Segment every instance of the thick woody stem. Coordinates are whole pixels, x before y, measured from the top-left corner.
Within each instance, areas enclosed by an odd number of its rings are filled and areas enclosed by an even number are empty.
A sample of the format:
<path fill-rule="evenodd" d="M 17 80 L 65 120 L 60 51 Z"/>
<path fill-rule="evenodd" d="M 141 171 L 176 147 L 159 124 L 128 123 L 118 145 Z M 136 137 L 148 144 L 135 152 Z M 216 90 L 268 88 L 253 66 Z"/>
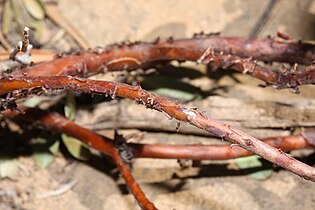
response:
<path fill-rule="evenodd" d="M 52 61 L 26 68 L 20 71 L 15 72 L 11 75 L 19 76 L 26 75 L 31 76 L 35 75 L 39 76 L 58 75 L 78 75 L 85 76 L 109 71 L 132 70 L 151 66 L 154 62 L 178 60 L 179 61 L 198 61 L 207 64 L 213 62 L 219 67 L 238 71 L 249 74 L 279 88 L 296 88 L 298 85 L 311 84 L 315 83 L 315 71 L 313 65 L 302 71 L 293 71 L 296 69 L 287 69 L 283 68 L 279 71 L 275 71 L 258 65 L 255 60 L 272 61 L 306 64 L 310 65 L 315 58 L 315 46 L 307 43 L 288 43 L 277 41 L 271 38 L 263 39 L 251 39 L 233 38 L 214 36 L 198 36 L 191 39 L 168 40 L 164 42 L 144 43 L 124 43 L 82 52 L 75 55 L 62 56 Z M 205 54 L 210 47 L 212 49 L 212 53 Z"/>
<path fill-rule="evenodd" d="M 295 159 L 281 150 L 275 148 L 257 139 L 230 126 L 209 117 L 206 117 L 195 109 L 187 108 L 162 97 L 156 95 L 144 90 L 139 86 L 132 86 L 125 84 L 111 82 L 90 80 L 61 76 L 56 76 L 54 77 L 25 77 L 4 79 L 0 80 L 0 94 L 4 94 L 14 90 L 37 88 L 42 88 L 43 86 L 46 90 L 67 89 L 83 92 L 110 95 L 113 99 L 117 96 L 130 99 L 144 105 L 148 108 L 154 109 L 158 111 L 163 112 L 176 119 L 182 121 L 187 122 L 199 128 L 214 134 L 258 155 L 280 166 L 309 180 L 315 181 L 315 168 L 307 165 Z"/>

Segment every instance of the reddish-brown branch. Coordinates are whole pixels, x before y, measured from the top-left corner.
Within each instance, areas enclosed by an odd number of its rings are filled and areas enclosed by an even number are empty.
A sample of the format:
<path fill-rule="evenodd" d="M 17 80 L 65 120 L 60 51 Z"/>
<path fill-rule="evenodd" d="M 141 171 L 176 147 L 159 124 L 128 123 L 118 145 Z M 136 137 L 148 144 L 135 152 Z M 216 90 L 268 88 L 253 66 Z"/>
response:
<path fill-rule="evenodd" d="M 54 54 L 55 56 L 56 52 L 50 50 L 36 49 L 32 49 L 32 62 L 37 63 L 46 62 L 50 61 L 54 59 Z M 8 59 L 10 55 L 10 52 L 8 51 L 0 51 L 0 63 Z"/>
<path fill-rule="evenodd" d="M 124 179 L 132 193 L 135 197 L 142 209 L 149 210 L 153 210 L 157 209 L 152 202 L 150 202 L 141 189 L 132 175 L 129 168 L 128 167 L 124 162 L 121 157 L 119 153 L 115 150 L 116 152 L 112 154 L 112 157 L 116 164 Z"/>
<path fill-rule="evenodd" d="M 111 140 L 104 138 L 99 135 L 94 133 L 89 130 L 79 126 L 69 120 L 61 115 L 57 113 L 49 113 L 36 109 L 27 109 L 24 107 L 18 107 L 27 113 L 23 115 L 7 110 L 0 113 L 5 116 L 12 119 L 19 120 L 36 121 L 40 124 L 51 130 L 54 130 L 68 135 L 76 138 L 80 140 L 86 144 L 96 149 L 113 158 L 114 161 L 122 175 L 126 183 L 135 197 L 139 204 L 143 209 L 151 210 L 156 209 L 153 203 L 150 202 L 143 192 L 130 172 L 129 167 L 124 161 L 120 155 L 115 145 Z"/>
<path fill-rule="evenodd" d="M 225 145 L 176 145 L 154 144 L 128 144 L 135 158 L 155 158 L 178 159 L 208 160 L 223 160 L 249 156 L 254 154 L 249 151 L 237 146 Z M 262 141 L 267 144 L 287 152 L 289 151 L 301 149 L 311 146 L 308 142 L 303 136 L 299 135 L 295 135 L 293 136 L 279 137 L 264 139 Z"/>
<path fill-rule="evenodd" d="M 199 59 L 198 62 L 206 64 L 213 63 L 217 66 L 226 69 L 230 69 L 238 71 L 242 73 L 246 73 L 265 82 L 268 85 L 272 85 L 279 89 L 288 88 L 292 88 L 297 89 L 297 87 L 301 85 L 314 84 L 315 82 L 315 66 L 311 65 L 300 71 L 297 71 L 297 65 L 294 65 L 290 70 L 282 66 L 277 70 L 279 71 L 274 71 L 268 68 L 258 65 L 256 61 L 251 58 L 244 59 L 237 56 L 220 54 L 216 54 L 213 49 L 209 47 Z"/>
<path fill-rule="evenodd" d="M 252 155 L 254 154 L 238 146 L 224 145 L 203 145 L 199 144 L 195 145 L 176 145 L 154 144 L 147 144 L 127 143 L 128 147 L 132 153 L 133 157 L 138 158 L 154 158 L 177 159 L 209 160 L 223 160 L 237 158 Z M 19 106 L 19 108 L 27 112 L 24 115 L 8 110 L 0 112 L 4 116 L 11 119 L 24 122 L 37 122 L 47 128 L 59 131 L 59 132 L 68 134 L 81 140 L 85 143 L 101 151 L 105 154 L 110 156 L 114 145 L 112 140 L 105 137 L 102 137 L 70 121 L 62 115 L 55 113 L 50 113 L 37 109 L 27 109 L 24 107 Z M 267 138 L 262 140 L 265 143 L 284 151 L 289 151 L 301 149 L 314 146 L 315 136 L 315 129 L 304 129 L 301 135 L 295 135 L 291 136 Z M 74 131 L 79 130 L 79 133 Z"/>
<path fill-rule="evenodd" d="M 61 133 L 65 133 L 78 139 L 90 146 L 112 157 L 117 166 L 118 167 L 131 191 L 143 209 L 156 209 L 152 203 L 147 199 L 139 186 L 134 179 L 128 167 L 124 162 L 116 148 L 112 140 L 101 136 L 70 121 L 62 115 L 55 113 L 50 113 L 36 109 L 27 109 L 24 107 L 18 107 L 26 112 L 25 116 L 9 110 L 7 110 L 0 113 L 4 116 L 15 120 L 24 120 L 33 122 L 35 121 L 40 124 L 51 130 L 59 131 Z M 220 160 L 247 156 L 253 154 L 239 147 L 232 147 L 229 145 L 170 145 L 148 144 L 127 144 L 134 157 L 139 158 L 143 157 L 156 158 L 165 158 L 205 160 Z M 314 130 L 309 130 L 302 132 L 307 134 L 307 140 L 305 137 L 298 135 L 292 136 L 271 138 L 263 140 L 266 143 L 286 151 L 305 148 L 311 145 L 307 141 L 313 142 Z"/>
<path fill-rule="evenodd" d="M 95 50 L 87 51 L 72 55 L 57 58 L 52 61 L 26 68 L 11 75 L 17 76 L 26 75 L 30 76 L 51 75 L 87 75 L 96 74 L 102 72 L 122 70 L 122 69 L 131 70 L 139 68 L 145 68 L 157 61 L 169 61 L 173 60 L 186 61 L 198 61 L 200 58 L 209 47 L 213 49 L 213 53 L 209 54 L 205 59 L 201 60 L 205 65 L 213 61 L 217 66 L 247 73 L 279 88 L 295 87 L 299 85 L 312 84 L 315 82 L 314 67 L 311 66 L 304 70 L 299 72 L 292 72 L 288 70 L 282 71 L 274 71 L 256 64 L 255 59 L 266 61 L 276 61 L 293 63 L 310 64 L 315 58 L 315 46 L 310 44 L 302 43 L 287 43 L 276 41 L 273 39 L 254 39 L 228 38 L 216 36 L 211 36 L 207 37 L 199 37 L 190 39 L 172 40 L 163 42 L 149 43 L 128 43 L 110 46 L 103 49 L 99 48 Z M 249 57 L 253 59 L 243 59 Z"/>
<path fill-rule="evenodd" d="M 54 128 L 58 127 L 61 131 L 65 133 L 81 140 L 91 146 L 101 151 L 106 154 L 109 154 L 113 159 L 118 168 L 122 175 L 125 181 L 132 193 L 135 197 L 139 204 L 143 209 L 151 210 L 156 209 L 153 203 L 150 202 L 141 189 L 132 175 L 130 171 L 129 167 L 123 160 L 118 151 L 113 144 L 109 141 L 102 141 L 102 137 L 98 136 L 98 135 L 91 132 L 87 129 L 82 128 L 71 122 L 65 118 L 64 118 L 59 115 L 49 114 L 51 115 L 47 115 L 40 119 L 41 123 L 48 127 L 54 127 Z M 92 139 L 99 139 L 95 140 Z"/>
<path fill-rule="evenodd" d="M 141 86 L 132 86 L 125 84 L 112 82 L 88 80 L 62 76 L 57 76 L 53 77 L 25 77 L 4 79 L 0 80 L 0 95 L 14 90 L 29 89 L 37 87 L 43 87 L 46 89 L 68 89 L 76 91 L 110 95 L 113 99 L 117 96 L 130 99 L 142 104 L 149 108 L 151 108 L 167 114 L 181 121 L 187 122 L 197 127 L 217 135 L 254 153 L 290 171 L 310 180 L 315 181 L 315 168 L 307 165 L 295 159 L 281 150 L 279 150 L 247 134 L 209 117 L 206 117 L 195 109 L 186 108 L 179 104 L 175 103 L 144 90 L 139 87 Z"/>

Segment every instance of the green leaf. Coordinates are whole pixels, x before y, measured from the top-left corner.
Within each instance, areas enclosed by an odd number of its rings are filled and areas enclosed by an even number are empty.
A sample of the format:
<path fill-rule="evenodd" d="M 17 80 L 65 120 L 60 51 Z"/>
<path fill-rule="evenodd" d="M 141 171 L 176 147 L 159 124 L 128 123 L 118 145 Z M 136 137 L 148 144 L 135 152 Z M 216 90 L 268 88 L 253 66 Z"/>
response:
<path fill-rule="evenodd" d="M 3 35 L 7 36 L 9 34 L 13 15 L 12 13 L 12 9 L 11 0 L 6 0 L 4 4 L 2 18 L 2 26 L 1 28 Z"/>
<path fill-rule="evenodd" d="M 58 151 L 60 142 L 53 136 L 51 137 L 38 137 L 34 139 L 33 138 L 34 146 L 34 152 L 33 157 L 37 166 L 44 169 L 45 168 L 46 168 L 52 164 L 55 158 L 54 156 Z"/>
<path fill-rule="evenodd" d="M 25 26 L 28 26 L 28 23 L 31 18 L 30 16 L 25 9 L 25 7 L 23 3 L 23 0 L 10 0 L 12 4 L 13 17 L 14 21 L 12 21 L 12 22 L 16 28 L 18 32 L 22 34 L 23 30 Z"/>
<path fill-rule="evenodd" d="M 40 0 L 24 0 L 24 4 L 26 9 L 31 16 L 35 19 L 38 20 L 43 20 L 45 17 L 45 12 L 43 4 Z"/>
<path fill-rule="evenodd" d="M 271 169 L 272 165 L 273 164 L 267 163 L 269 164 L 265 164 L 261 161 L 263 161 L 259 156 L 255 155 L 251 156 L 245 157 L 235 159 L 235 163 L 237 164 L 240 169 L 248 169 L 261 168 L 261 170 L 249 174 L 250 177 L 254 179 L 261 180 L 263 180 L 269 178 L 271 175 L 273 170 Z M 266 168 L 267 165 L 267 170 Z"/>
<path fill-rule="evenodd" d="M 43 97 L 34 95 L 32 96 L 31 97 L 26 99 L 23 103 L 23 105 L 29 107 L 33 108 L 40 104 L 43 100 L 47 100 Z"/>
<path fill-rule="evenodd" d="M 62 134 L 61 137 L 62 140 L 70 154 L 74 157 L 80 160 L 86 161 L 89 157 L 90 155 L 90 151 L 88 147 L 79 140 L 73 137 L 69 136 L 65 134 Z"/>
<path fill-rule="evenodd" d="M 167 96 L 168 97 L 178 99 L 184 101 L 191 101 L 197 98 L 198 97 L 194 94 L 186 92 L 179 90 L 167 88 L 158 88 L 153 91 L 159 95 Z"/>
<path fill-rule="evenodd" d="M 264 180 L 268 178 L 272 175 L 273 170 L 271 169 L 267 169 L 265 170 L 260 171 L 256 172 L 255 172 L 249 175 L 252 178 L 258 180 Z"/>
<path fill-rule="evenodd" d="M 47 168 L 49 166 L 53 163 L 55 158 L 53 154 L 52 155 L 49 151 L 47 152 L 38 152 L 34 153 L 33 157 L 37 166 L 43 169 Z"/>
<path fill-rule="evenodd" d="M 60 141 L 58 140 L 56 140 L 54 144 L 49 147 L 49 151 L 54 155 L 56 155 L 58 153 L 59 149 Z"/>
<path fill-rule="evenodd" d="M 19 32 L 22 33 L 24 29 L 25 26 L 29 26 L 30 28 L 34 29 L 34 33 L 32 30 L 32 32 L 37 40 L 40 39 L 40 36 L 45 26 L 45 22 L 44 19 L 40 20 L 39 20 L 35 18 L 30 14 L 30 10 L 32 10 L 34 16 L 35 14 L 36 8 L 35 10 L 33 9 L 37 6 L 30 6 L 27 10 L 26 7 L 27 4 L 25 4 L 26 0 L 10 0 L 12 3 L 13 13 L 14 23 Z M 32 2 L 34 3 L 27 3 L 31 5 L 37 5 L 36 1 L 40 3 L 40 1 L 33 0 L 33 1 L 32 1 L 31 0 L 26 2 Z"/>
<path fill-rule="evenodd" d="M 197 99 L 202 99 L 203 97 L 199 88 L 172 77 L 160 76 L 149 76 L 144 78 L 141 84 L 145 89 L 150 89 L 154 92 L 161 95 L 168 97 L 173 98 L 180 100 L 185 101 L 185 102 Z"/>
<path fill-rule="evenodd" d="M 65 134 L 62 134 L 61 137 L 62 140 L 70 154 L 77 159 L 86 161 L 89 157 L 90 155 L 90 151 L 88 147 L 79 140 L 73 137 L 69 136 Z M 76 107 L 74 94 L 72 92 L 68 91 L 66 95 L 66 103 L 64 109 L 65 115 L 68 119 L 72 121 L 75 119 L 76 111 Z"/>
<path fill-rule="evenodd" d="M 31 18 L 28 22 L 28 26 L 29 24 L 32 28 L 33 30 L 34 28 L 34 35 L 36 39 L 40 39 L 41 36 L 45 27 L 45 23 L 44 21 L 40 21 L 32 19 Z"/>
<path fill-rule="evenodd" d="M 0 178 L 12 177 L 16 175 L 20 166 L 20 162 L 16 159 L 15 158 L 11 159 L 5 158 L 1 158 L 0 161 Z"/>
<path fill-rule="evenodd" d="M 73 121 L 75 118 L 76 110 L 76 106 L 74 94 L 72 92 L 68 91 L 66 95 L 66 103 L 64 109 L 65 115 L 69 120 Z"/>

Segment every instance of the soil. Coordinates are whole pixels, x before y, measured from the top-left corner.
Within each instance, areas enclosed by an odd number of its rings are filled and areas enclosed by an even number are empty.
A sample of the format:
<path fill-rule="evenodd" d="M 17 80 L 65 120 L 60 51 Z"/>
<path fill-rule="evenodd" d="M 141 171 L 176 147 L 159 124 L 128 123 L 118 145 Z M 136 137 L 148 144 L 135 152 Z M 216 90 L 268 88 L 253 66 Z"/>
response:
<path fill-rule="evenodd" d="M 190 37 L 197 32 L 221 32 L 221 36 L 238 36 L 247 37 L 251 35 L 262 37 L 269 35 L 274 36 L 278 31 L 289 35 L 294 39 L 311 40 L 315 38 L 314 23 L 314 1 L 282 0 L 277 1 L 269 13 L 267 11 L 271 1 L 233 0 L 180 0 L 138 0 L 134 1 L 116 0 L 101 1 L 97 0 L 60 0 L 57 5 L 62 14 L 88 41 L 92 47 L 103 46 L 115 42 L 130 40 L 153 41 L 158 35 L 162 39 L 171 36 L 175 38 Z M 132 173 L 147 195 L 159 209 L 194 210 L 230 210 L 245 209 L 258 210 L 267 209 L 272 210 L 315 209 L 315 185 L 291 173 L 276 167 L 271 176 L 264 180 L 253 179 L 249 175 L 252 171 L 236 169 L 234 161 L 202 161 L 198 163 L 189 162 L 190 166 L 182 169 L 175 160 L 136 159 L 133 163 Z M 74 209 L 78 210 L 99 209 L 109 210 L 139 209 L 133 197 L 129 192 L 113 163 L 108 159 L 94 151 L 95 155 L 87 162 L 78 161 L 62 153 L 58 153 L 55 162 L 46 169 L 39 169 L 29 155 L 17 157 L 22 164 L 18 173 L 9 179 L 0 179 L 0 209 L 7 210 L 15 209 L 32 210 L 63 210 Z M 204 75 L 191 81 L 192 85 L 212 93 L 202 101 L 190 102 L 187 106 L 197 106 L 207 114 L 241 129 L 259 138 L 274 136 L 288 135 L 294 132 L 292 128 L 304 126 L 315 126 L 315 120 L 313 113 L 315 109 L 315 94 L 314 87 L 308 86 L 301 88 L 301 94 L 296 95 L 287 90 L 275 90 L 271 88 L 263 88 L 256 86 L 261 82 L 246 75 L 234 74 L 224 74 L 216 77 L 216 73 L 211 73 L 209 79 L 204 67 L 186 63 L 182 66 L 195 68 Z M 79 107 L 76 122 L 86 127 L 91 128 L 104 135 L 112 135 L 112 128 L 118 126 L 124 135 L 133 134 L 135 137 L 129 141 L 137 142 L 182 144 L 193 143 L 224 143 L 195 129 L 189 130 L 189 125 L 182 125 L 179 133 L 175 132 L 176 120 L 169 121 L 164 115 L 124 101 L 113 101 Z M 310 164 L 315 164 L 313 149 L 291 153 Z M 78 181 L 72 188 L 56 196 L 40 197 L 45 193 L 64 187 L 72 180 Z M 76 46 L 73 41 L 64 41 L 72 38 L 68 38 L 60 41 L 52 48 L 66 51 Z M 153 120 L 159 121 L 158 125 L 150 125 Z M 262 18 L 266 12 L 266 18 Z"/>

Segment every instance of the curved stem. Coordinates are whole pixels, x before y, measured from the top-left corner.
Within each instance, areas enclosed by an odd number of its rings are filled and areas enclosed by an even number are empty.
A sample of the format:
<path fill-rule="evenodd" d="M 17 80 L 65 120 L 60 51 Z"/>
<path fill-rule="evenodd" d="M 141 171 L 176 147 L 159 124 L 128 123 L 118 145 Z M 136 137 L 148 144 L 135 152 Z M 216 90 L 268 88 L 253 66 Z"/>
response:
<path fill-rule="evenodd" d="M 240 147 L 228 145 L 176 145 L 154 144 L 128 144 L 128 146 L 131 150 L 135 158 L 154 158 L 177 159 L 207 160 L 224 160 L 231 159 L 253 155 L 253 153 Z M 261 140 L 265 143 L 269 145 L 287 152 L 290 151 L 310 147 L 310 145 L 304 137 L 300 135 L 293 135 L 295 136 L 278 137 L 270 138 Z"/>
<path fill-rule="evenodd" d="M 149 210 L 153 210 L 157 209 L 152 202 L 149 201 L 132 175 L 129 168 L 128 167 L 124 162 L 119 154 L 116 149 L 114 153 L 112 153 L 112 157 L 116 164 L 124 179 L 132 193 L 135 197 L 142 209 Z"/>
<path fill-rule="evenodd" d="M 122 175 L 127 185 L 131 191 L 138 203 L 143 209 L 148 210 L 154 210 L 156 209 L 153 203 L 146 197 L 144 193 L 141 189 L 132 175 L 130 170 L 127 164 L 123 160 L 115 146 L 114 142 L 108 139 L 104 138 L 97 134 L 77 125 L 63 116 L 57 113 L 48 113 L 41 110 L 35 109 L 28 109 L 24 107 L 18 107 L 23 110 L 27 113 L 23 115 L 8 110 L 1 112 L 4 116 L 12 119 L 21 118 L 17 120 L 23 119 L 29 121 L 36 121 L 47 128 L 52 130 L 56 130 L 60 132 L 76 138 L 80 140 L 91 147 L 92 147 L 111 157 L 114 161 Z"/>
<path fill-rule="evenodd" d="M 290 171 L 310 180 L 315 181 L 315 168 L 307 165 L 295 159 L 281 150 L 275 148 L 249 135 L 230 126 L 209 117 L 206 117 L 195 109 L 187 108 L 162 97 L 156 95 L 144 90 L 139 86 L 132 86 L 120 83 L 83 79 L 61 76 L 57 76 L 53 77 L 25 77 L 4 79 L 0 80 L 0 95 L 14 90 L 29 89 L 39 87 L 43 87 L 49 90 L 64 89 L 68 89 L 76 91 L 109 95 L 113 98 L 117 96 L 130 99 L 142 104 L 149 108 L 165 113 L 172 117 L 184 122 L 187 122 L 201 129 L 205 130 L 242 147 Z"/>
<path fill-rule="evenodd" d="M 149 144 L 127 143 L 127 145 L 134 158 L 154 158 L 177 159 L 208 160 L 225 160 L 253 155 L 253 153 L 240 147 L 228 145 L 203 145 L 199 144 L 193 145 L 176 145 L 154 144 Z M 10 110 L 7 110 L 0 112 L 4 116 L 11 119 L 24 122 L 33 122 L 35 121 L 49 129 L 57 130 L 58 131 L 80 139 L 85 143 L 110 156 L 114 146 L 113 140 L 96 134 L 70 121 L 63 116 L 57 113 L 50 113 L 37 109 L 29 109 L 19 106 L 18 108 L 27 112 L 23 115 Z M 314 146 L 315 133 L 315 129 L 303 129 L 302 134 L 298 135 L 279 137 L 275 137 L 263 139 L 261 141 L 274 147 L 285 151 L 289 151 L 301 149 Z"/>
<path fill-rule="evenodd" d="M 300 85 L 315 83 L 315 68 L 311 66 L 301 71 L 294 71 L 285 69 L 276 71 L 257 65 L 255 60 L 284 62 L 306 64 L 310 65 L 315 58 L 315 45 L 304 43 L 288 43 L 277 41 L 271 38 L 263 39 L 252 39 L 234 38 L 214 36 L 198 36 L 191 39 L 168 40 L 164 42 L 146 43 L 124 43 L 88 51 L 81 52 L 75 55 L 61 56 L 52 61 L 26 68 L 20 71 L 15 72 L 11 75 L 19 76 L 28 75 L 28 76 L 68 75 L 88 75 L 111 71 L 119 71 L 123 69 L 130 70 L 147 67 L 158 61 L 170 61 L 174 60 L 183 61 L 199 61 L 207 49 L 212 48 L 214 52 L 205 59 L 201 60 L 205 65 L 213 61 L 218 67 L 231 69 L 249 74 L 270 84 L 274 85 L 278 88 L 294 88 Z"/>
<path fill-rule="evenodd" d="M 1 114 L 9 118 L 16 120 L 25 120 L 39 123 L 47 128 L 61 132 L 79 139 L 94 148 L 112 157 L 123 176 L 128 186 L 138 202 L 143 209 L 157 209 L 145 196 L 145 195 L 133 177 L 128 167 L 124 162 L 114 145 L 112 140 L 101 136 L 70 121 L 63 116 L 57 113 L 50 113 L 36 109 L 28 109 L 24 107 L 18 107 L 26 112 L 25 116 L 9 110 L 2 111 Z M 169 145 L 147 144 L 128 144 L 128 147 L 136 158 L 146 157 L 153 158 L 165 158 L 205 160 L 218 160 L 227 159 L 251 155 L 253 154 L 239 147 L 232 147 L 228 145 Z M 309 139 L 299 135 L 283 137 L 270 138 L 262 140 L 266 143 L 282 149 L 286 151 L 304 148 L 311 145 L 307 142 L 312 140 L 315 132 L 311 129 L 304 131 Z"/>

